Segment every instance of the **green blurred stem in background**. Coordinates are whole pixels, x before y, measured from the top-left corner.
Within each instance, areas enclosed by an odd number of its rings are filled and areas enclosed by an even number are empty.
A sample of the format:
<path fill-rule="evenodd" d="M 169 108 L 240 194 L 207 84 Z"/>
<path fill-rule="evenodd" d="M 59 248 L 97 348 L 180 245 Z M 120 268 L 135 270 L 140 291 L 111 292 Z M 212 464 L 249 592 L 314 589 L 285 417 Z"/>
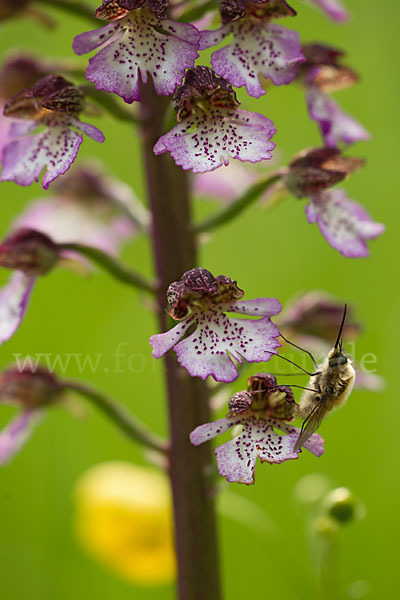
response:
<path fill-rule="evenodd" d="M 69 13 L 80 17 L 84 17 L 90 20 L 98 25 L 99 21 L 95 16 L 95 11 L 92 6 L 83 2 L 72 0 L 36 0 L 37 2 L 45 5 L 49 5 L 53 7 L 59 8 Z"/>
<path fill-rule="evenodd" d="M 268 178 L 257 182 L 251 186 L 240 196 L 228 205 L 224 207 L 214 215 L 193 227 L 196 233 L 201 233 L 206 232 L 229 222 L 235 218 L 248 208 L 259 199 L 259 197 L 276 184 L 281 178 L 281 174 L 274 174 Z"/>
<path fill-rule="evenodd" d="M 320 554 L 319 554 L 317 568 L 317 584 L 318 600 L 335 600 L 336 596 L 336 561 L 337 541 L 336 537 L 327 537 L 320 540 L 319 545 Z"/>
<path fill-rule="evenodd" d="M 97 248 L 78 243 L 63 243 L 58 245 L 58 249 L 73 251 L 91 260 L 104 269 L 116 279 L 122 282 L 154 294 L 156 289 L 153 283 L 145 279 L 141 274 L 137 273 L 122 263 L 122 262 Z"/>
<path fill-rule="evenodd" d="M 167 450 L 167 444 L 151 432 L 146 429 L 144 425 L 137 421 L 132 414 L 127 411 L 124 407 L 92 387 L 85 383 L 79 381 L 67 380 L 62 383 L 62 389 L 76 392 L 91 402 L 95 407 L 99 409 L 118 427 L 134 441 L 160 452 L 165 453 Z"/>
<path fill-rule="evenodd" d="M 167 353 L 164 361 L 170 435 L 170 473 L 174 510 L 175 536 L 178 566 L 178 600 L 221 600 L 215 509 L 214 502 L 215 485 L 211 475 L 213 471 L 210 443 L 195 447 L 190 443 L 189 434 L 195 427 L 210 420 L 207 384 L 198 378 L 191 377 L 178 363 L 172 353 Z M 157 96 L 150 78 L 148 84 L 140 84 L 142 126 L 141 131 L 149 207 L 152 214 L 152 236 L 154 259 L 158 283 L 158 316 L 159 330 L 163 332 L 169 329 L 166 294 L 167 288 L 172 282 L 180 280 L 183 273 L 197 265 L 196 237 L 192 229 L 189 186 L 187 173 L 175 164 L 169 155 L 156 156 L 153 151 L 154 144 L 164 132 L 165 113 L 168 108 L 168 98 Z"/>

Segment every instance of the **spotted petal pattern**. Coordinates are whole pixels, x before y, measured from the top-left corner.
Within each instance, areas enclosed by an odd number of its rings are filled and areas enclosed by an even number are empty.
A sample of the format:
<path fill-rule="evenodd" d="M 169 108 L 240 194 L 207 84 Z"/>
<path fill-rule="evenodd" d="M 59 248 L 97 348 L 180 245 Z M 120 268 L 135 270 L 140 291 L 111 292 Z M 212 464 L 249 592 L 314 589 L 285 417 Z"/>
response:
<path fill-rule="evenodd" d="M 4 287 L 0 289 L 0 345 L 12 337 L 18 328 L 22 321 L 26 311 L 35 280 L 35 278 L 27 275 L 20 271 L 15 271 L 12 275 L 9 281 Z"/>
<path fill-rule="evenodd" d="M 177 355 L 179 363 L 186 368 L 191 375 L 206 379 L 210 374 L 216 381 L 230 382 L 238 378 L 238 372 L 232 358 L 241 364 L 245 360 L 249 362 L 259 362 L 268 361 L 280 345 L 276 338 L 279 336 L 279 329 L 271 322 L 269 317 L 281 311 L 281 305 L 277 299 L 262 298 L 249 301 L 217 305 L 210 305 L 207 310 L 195 310 L 187 320 L 178 324 L 168 332 L 152 336 L 150 342 L 153 348 L 153 357 L 159 358 L 173 347 Z M 261 319 L 240 319 L 228 318 L 225 312 L 237 312 L 250 315 L 260 315 Z M 177 343 L 191 326 L 195 327 L 194 332 L 183 340 Z"/>
<path fill-rule="evenodd" d="M 82 135 L 70 127 L 81 130 L 97 142 L 104 142 L 104 136 L 98 129 L 91 125 L 84 123 L 73 117 L 60 113 L 54 113 L 43 122 L 45 129 L 39 133 L 11 141 L 3 150 L 3 168 L 1 181 L 13 181 L 23 186 L 28 186 L 39 179 L 41 172 L 46 169 L 42 182 L 42 188 L 47 189 L 50 183 L 60 175 L 66 172 L 75 159 L 83 139 Z"/>
<path fill-rule="evenodd" d="M 74 39 L 73 48 L 77 54 L 83 54 L 100 47 L 98 54 L 90 59 L 86 74 L 88 79 L 96 84 L 96 88 L 118 94 L 128 103 L 140 100 L 139 85 L 140 77 L 145 83 L 150 72 L 157 94 L 162 95 L 171 95 L 177 85 L 181 84 L 186 69 L 193 66 L 198 54 L 199 32 L 193 25 L 175 22 L 167 19 L 157 19 L 146 7 L 132 11 L 125 17 L 102 28 L 79 35 Z"/>
<path fill-rule="evenodd" d="M 29 438 L 35 425 L 41 420 L 43 411 L 41 410 L 24 411 L 19 415 L 5 428 L 0 433 L 0 465 L 3 465 L 10 461 L 23 446 Z"/>
<path fill-rule="evenodd" d="M 186 170 L 190 169 L 195 173 L 199 173 L 213 170 L 223 165 L 228 165 L 230 158 L 253 162 L 272 158 L 271 152 L 276 145 L 268 140 L 277 132 L 272 122 L 262 115 L 236 109 L 218 108 L 210 108 L 208 112 L 197 111 L 186 118 L 165 135 L 160 138 L 153 148 L 156 155 L 169 151 L 177 164 Z"/>
<path fill-rule="evenodd" d="M 341 22 L 347 21 L 349 17 L 347 10 L 344 7 L 338 0 L 310 0 L 313 4 L 317 6 L 327 15 L 334 20 Z"/>
<path fill-rule="evenodd" d="M 213 53 L 211 61 L 214 71 L 226 79 L 233 85 L 238 87 L 245 86 L 249 95 L 259 97 L 266 93 L 259 80 L 260 75 L 266 78 L 270 78 L 275 85 L 290 84 L 296 76 L 299 63 L 305 60 L 302 54 L 298 33 L 287 29 L 279 25 L 250 20 L 248 17 L 225 25 L 216 31 L 207 31 L 201 32 L 200 49 L 205 49 L 218 43 L 228 35 L 233 34 L 233 42 L 221 49 Z"/>
<path fill-rule="evenodd" d="M 384 225 L 374 222 L 365 209 L 359 204 L 349 199 L 344 190 L 340 189 L 331 189 L 309 198 L 310 203 L 305 209 L 309 223 L 317 222 L 321 232 L 331 246 L 347 257 L 365 257 L 369 255 L 367 240 L 375 238 L 384 232 Z"/>
<path fill-rule="evenodd" d="M 370 134 L 352 117 L 343 111 L 333 99 L 312 87 L 307 91 L 307 103 L 308 109 L 311 119 L 317 122 L 324 140 L 326 146 L 331 147 L 336 147 L 341 143 L 348 144 L 352 144 L 358 141 L 366 141 L 370 139 Z"/>
<path fill-rule="evenodd" d="M 268 462 L 272 464 L 278 464 L 288 460 L 298 458 L 299 451 L 294 451 L 294 446 L 299 435 L 300 429 L 273 419 L 259 419 L 252 415 L 247 416 L 223 419 L 197 427 L 190 435 L 191 442 L 196 446 L 225 432 L 232 427 L 239 424 L 244 428 L 237 436 L 215 449 L 215 453 L 219 472 L 229 482 L 243 483 L 248 485 L 255 483 L 255 468 L 257 457 L 262 462 Z M 323 441 L 318 434 L 313 434 L 306 448 L 319 457 L 323 452 Z M 287 435 L 276 434 L 275 428 L 283 430 Z"/>

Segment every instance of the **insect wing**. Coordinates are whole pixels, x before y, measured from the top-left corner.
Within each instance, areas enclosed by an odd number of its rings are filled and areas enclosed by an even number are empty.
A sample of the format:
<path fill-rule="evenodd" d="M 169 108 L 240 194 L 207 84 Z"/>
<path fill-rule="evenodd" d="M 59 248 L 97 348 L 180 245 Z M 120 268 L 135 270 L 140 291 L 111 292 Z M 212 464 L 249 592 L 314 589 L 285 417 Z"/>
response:
<path fill-rule="evenodd" d="M 320 426 L 325 415 L 326 410 L 325 407 L 325 401 L 321 398 L 316 405 L 309 414 L 303 423 L 299 436 L 294 447 L 294 451 L 298 451 L 307 441 L 312 435 Z"/>

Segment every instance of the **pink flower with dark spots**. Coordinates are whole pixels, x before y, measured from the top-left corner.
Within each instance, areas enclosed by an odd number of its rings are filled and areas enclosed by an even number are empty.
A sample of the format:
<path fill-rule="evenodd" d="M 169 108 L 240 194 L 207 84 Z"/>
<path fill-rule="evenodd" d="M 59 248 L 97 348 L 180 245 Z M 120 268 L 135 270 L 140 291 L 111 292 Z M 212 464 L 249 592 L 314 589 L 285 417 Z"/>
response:
<path fill-rule="evenodd" d="M 200 43 L 200 50 L 219 44 L 228 36 L 233 35 L 233 41 L 212 54 L 211 63 L 215 72 L 237 87 L 245 86 L 249 95 L 259 97 L 266 93 L 258 77 L 269 78 L 275 85 L 290 84 L 296 76 L 299 64 L 305 60 L 302 53 L 298 33 L 269 22 L 275 16 L 289 16 L 297 14 L 284 2 L 259 2 L 255 4 L 250 2 L 240 3 L 240 11 L 226 11 L 229 2 L 224 2 L 220 8 L 224 24 L 220 29 L 201 32 Z"/>
<path fill-rule="evenodd" d="M 196 67 L 188 71 L 184 85 L 175 92 L 174 101 L 179 123 L 169 132 L 160 138 L 153 148 L 156 155 L 169 151 L 177 164 L 186 170 L 190 169 L 195 173 L 211 171 L 223 165 L 228 166 L 230 158 L 253 163 L 272 158 L 272 151 L 275 145 L 270 139 L 276 132 L 273 122 L 260 114 L 239 110 L 237 100 L 232 88 L 224 79 L 216 77 L 212 70 L 206 67 Z M 202 81 L 207 77 L 207 82 Z"/>
<path fill-rule="evenodd" d="M 42 171 L 46 169 L 42 182 L 43 189 L 47 189 L 50 183 L 60 175 L 66 172 L 75 159 L 83 139 L 81 131 L 99 143 L 104 141 L 104 135 L 94 126 L 80 121 L 77 117 L 84 105 L 82 92 L 62 77 L 50 75 L 40 80 L 29 90 L 25 90 L 10 100 L 5 109 L 5 115 L 17 120 L 12 125 L 9 132 L 10 141 L 3 149 L 3 167 L 1 181 L 13 181 L 23 186 L 27 186 L 38 180 Z M 38 129 L 43 130 L 38 133 L 32 134 Z"/>
<path fill-rule="evenodd" d="M 309 197 L 309 203 L 305 209 L 307 217 L 309 223 L 317 223 L 321 232 L 330 245 L 337 250 L 344 256 L 354 258 L 367 257 L 369 253 L 367 242 L 381 235 L 385 229 L 384 225 L 374 222 L 364 207 L 350 199 L 343 189 L 333 189 L 324 191 Z"/>
<path fill-rule="evenodd" d="M 198 54 L 199 32 L 193 25 L 172 21 L 164 17 L 165 10 L 156 10 L 162 3 L 144 1 L 137 4 L 133 10 L 121 8 L 128 3 L 118 2 L 113 4 L 120 6 L 120 12 L 115 16 L 106 12 L 105 17 L 114 19 L 111 23 L 99 29 L 78 35 L 74 40 L 73 47 L 76 54 L 81 55 L 99 48 L 101 50 L 90 60 L 86 73 L 88 79 L 95 83 L 96 88 L 120 95 L 128 103 L 140 100 L 139 83 L 141 79 L 145 84 L 150 73 L 157 95 L 171 95 L 176 86 L 181 84 L 186 69 L 193 66 Z"/>
<path fill-rule="evenodd" d="M 250 378 L 248 382 L 248 391 L 237 392 L 229 401 L 230 411 L 226 418 L 199 426 L 189 435 L 193 445 L 199 445 L 235 428 L 237 433 L 233 438 L 215 449 L 218 471 L 227 481 L 248 484 L 255 484 L 255 469 L 257 458 L 262 462 L 277 464 L 298 458 L 299 450 L 293 450 L 301 429 L 289 424 L 298 414 L 298 406 L 294 402 L 290 389 L 285 386 L 278 386 L 274 376 L 266 373 Z M 317 456 L 321 456 L 324 450 L 324 440 L 317 434 L 313 434 L 304 447 Z"/>
<path fill-rule="evenodd" d="M 42 419 L 46 412 L 46 408 L 57 401 L 61 389 L 55 378 L 48 372 L 43 369 L 38 369 L 34 372 L 12 368 L 0 374 L 0 404 L 16 404 L 21 408 L 21 412 L 0 432 L 0 465 L 6 464 L 17 454 L 29 438 L 34 428 Z"/>
<path fill-rule="evenodd" d="M 271 322 L 270 317 L 279 313 L 281 309 L 281 303 L 275 298 L 260 298 L 241 302 L 244 292 L 238 288 L 236 282 L 225 276 L 214 277 L 207 269 L 196 268 L 185 273 L 179 282 L 171 284 L 167 296 L 171 307 L 170 314 L 174 319 L 180 321 L 174 328 L 165 333 L 154 335 L 150 338 L 154 358 L 160 358 L 173 347 L 177 355 L 179 363 L 192 375 L 206 379 L 210 374 L 216 381 L 227 382 L 234 381 L 239 375 L 232 358 L 239 363 L 268 361 L 280 345 L 277 339 L 279 332 L 276 326 Z M 228 317 L 227 313 L 261 317 L 257 319 Z"/>
<path fill-rule="evenodd" d="M 365 257 L 369 254 L 367 241 L 377 237 L 383 233 L 385 228 L 382 224 L 374 222 L 365 209 L 359 204 L 349 199 L 343 189 L 329 189 L 334 185 L 341 181 L 364 164 L 362 159 L 344 156 L 338 148 L 323 147 L 304 151 L 290 163 L 288 170 L 284 177 L 284 182 L 288 190 L 299 198 L 306 197 L 309 202 L 305 209 L 309 223 L 318 223 L 321 232 L 330 245 L 347 257 Z"/>
<path fill-rule="evenodd" d="M 349 145 L 359 141 L 365 141 L 370 139 L 370 134 L 354 118 L 343 111 L 337 103 L 327 94 L 347 88 L 357 82 L 358 78 L 357 74 L 350 68 L 341 64 L 344 54 L 341 50 L 322 44 L 310 44 L 303 45 L 303 51 L 306 61 L 300 67 L 297 79 L 305 86 L 307 107 L 310 117 L 317 123 L 326 146 L 334 148 L 343 143 Z"/>

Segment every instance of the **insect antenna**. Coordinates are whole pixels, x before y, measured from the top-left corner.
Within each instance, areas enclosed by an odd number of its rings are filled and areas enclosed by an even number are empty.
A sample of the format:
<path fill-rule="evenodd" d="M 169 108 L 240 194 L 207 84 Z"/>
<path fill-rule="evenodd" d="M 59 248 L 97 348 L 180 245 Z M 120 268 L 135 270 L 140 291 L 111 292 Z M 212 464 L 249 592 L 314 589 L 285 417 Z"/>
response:
<path fill-rule="evenodd" d="M 279 357 L 284 360 L 290 363 L 295 366 L 299 369 L 305 373 L 310 376 L 314 376 L 320 372 L 311 373 L 299 365 L 287 358 L 282 355 L 275 353 L 270 353 L 273 354 L 275 356 Z"/>
<path fill-rule="evenodd" d="M 318 365 L 311 352 L 301 347 L 290 341 L 281 333 L 280 332 L 280 337 L 286 342 L 292 346 L 304 352 L 309 355 L 315 367 L 318 368 Z"/>
<path fill-rule="evenodd" d="M 342 351 L 342 341 L 341 337 L 345 321 L 347 310 L 347 304 L 344 305 L 344 310 L 342 319 L 340 327 L 337 338 L 335 344 L 335 349 L 340 349 L 338 350 Z"/>

